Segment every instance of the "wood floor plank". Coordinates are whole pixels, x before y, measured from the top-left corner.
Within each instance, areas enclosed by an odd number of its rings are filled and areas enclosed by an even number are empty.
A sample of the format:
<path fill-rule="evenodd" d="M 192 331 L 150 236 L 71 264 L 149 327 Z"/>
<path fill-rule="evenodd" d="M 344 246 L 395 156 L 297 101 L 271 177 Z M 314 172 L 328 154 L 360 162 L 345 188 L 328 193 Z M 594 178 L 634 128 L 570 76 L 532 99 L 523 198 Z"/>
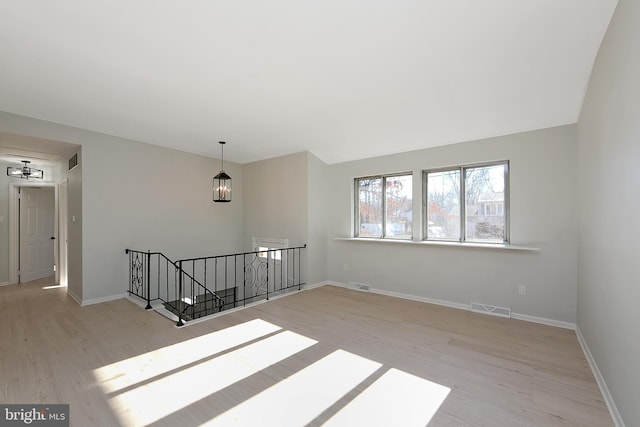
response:
<path fill-rule="evenodd" d="M 321 425 L 359 396 L 391 368 L 451 389 L 429 426 L 612 426 L 612 420 L 573 331 L 516 320 L 498 318 L 429 304 L 329 286 L 295 294 L 179 329 L 170 321 L 123 299 L 82 308 L 67 295 L 65 288 L 44 289 L 53 282 L 49 279 L 0 288 L 0 403 L 70 403 L 72 426 L 135 426 L 140 411 L 158 410 L 161 416 L 150 426 L 194 426 L 206 423 L 262 393 L 271 394 L 287 379 L 301 372 L 311 372 L 336 351 L 343 351 L 380 364 L 380 370 L 321 408 L 309 416 L 312 425 Z M 162 389 L 164 382 L 195 369 L 213 382 L 222 373 L 214 369 L 223 354 L 227 364 L 237 363 L 238 369 L 254 362 L 244 359 L 244 351 L 256 343 L 265 343 L 277 335 L 281 342 L 291 332 L 316 343 L 281 359 L 215 391 L 194 393 L 199 397 L 188 400 L 190 383 L 176 389 Z M 212 333 L 246 325 L 257 319 L 277 326 L 273 333 L 250 338 L 218 353 L 197 351 L 205 356 L 176 367 L 175 362 L 201 337 L 217 338 Z M 155 403 L 161 396 L 149 395 L 145 402 L 149 408 L 133 407 L 120 397 L 133 390 L 143 397 L 146 389 L 163 390 L 165 394 L 184 393 L 185 406 L 165 414 Z M 126 384 L 125 389 L 107 389 L 110 374 L 118 377 L 118 384 Z M 309 384 L 300 395 L 313 395 L 314 384 Z M 125 364 L 142 356 L 147 362 Z M 389 393 L 407 393 L 411 390 L 390 390 Z M 274 405 L 286 405 L 290 402 L 274 401 Z"/>

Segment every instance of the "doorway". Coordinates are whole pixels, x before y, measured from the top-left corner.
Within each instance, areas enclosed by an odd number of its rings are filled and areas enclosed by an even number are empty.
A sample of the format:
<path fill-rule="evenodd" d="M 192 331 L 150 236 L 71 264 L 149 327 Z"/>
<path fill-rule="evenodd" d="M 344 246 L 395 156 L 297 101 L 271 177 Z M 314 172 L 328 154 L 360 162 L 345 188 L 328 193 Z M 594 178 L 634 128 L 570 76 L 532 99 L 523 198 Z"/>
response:
<path fill-rule="evenodd" d="M 22 283 L 55 275 L 56 283 L 59 283 L 59 272 L 56 266 L 58 262 L 57 227 L 57 193 L 55 184 L 32 184 L 10 184 L 9 199 L 9 263 L 10 283 Z"/>
<path fill-rule="evenodd" d="M 19 241 L 20 251 L 19 260 L 20 282 L 27 282 L 53 276 L 55 271 L 54 250 L 54 228 L 55 198 L 54 189 L 50 187 L 24 187 L 20 189 L 19 214 Z"/>

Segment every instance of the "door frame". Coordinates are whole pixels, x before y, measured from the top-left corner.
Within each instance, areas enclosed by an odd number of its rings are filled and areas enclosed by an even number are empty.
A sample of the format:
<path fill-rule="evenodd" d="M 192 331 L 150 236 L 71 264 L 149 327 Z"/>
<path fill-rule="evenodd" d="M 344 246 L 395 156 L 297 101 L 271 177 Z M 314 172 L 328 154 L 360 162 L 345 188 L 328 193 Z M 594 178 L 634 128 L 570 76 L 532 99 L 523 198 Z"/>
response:
<path fill-rule="evenodd" d="M 68 237 L 68 179 L 65 178 L 58 186 L 57 205 L 56 213 L 58 225 L 56 228 L 58 234 L 57 245 L 53 245 L 58 248 L 58 255 L 56 267 L 56 283 L 64 287 L 68 287 L 68 249 L 67 245 Z"/>
<path fill-rule="evenodd" d="M 59 245 L 58 227 L 59 191 L 58 185 L 54 183 L 25 182 L 19 183 L 9 183 L 9 213 L 8 217 L 9 223 L 9 284 L 17 284 L 20 282 L 18 273 L 19 269 L 19 251 L 20 247 L 19 232 L 19 188 L 24 187 L 54 187 L 54 235 L 55 239 L 54 250 L 55 278 L 56 283 L 59 283 L 60 275 L 60 270 L 58 266 L 59 253 L 58 249 Z"/>

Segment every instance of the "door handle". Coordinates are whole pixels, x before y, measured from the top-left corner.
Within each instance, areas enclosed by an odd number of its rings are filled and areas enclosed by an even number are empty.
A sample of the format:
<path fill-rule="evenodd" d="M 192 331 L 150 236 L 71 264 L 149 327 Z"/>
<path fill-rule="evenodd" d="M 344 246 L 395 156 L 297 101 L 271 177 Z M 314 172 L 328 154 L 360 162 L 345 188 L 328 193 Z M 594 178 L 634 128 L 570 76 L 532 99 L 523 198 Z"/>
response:
<path fill-rule="evenodd" d="M 54 240 L 55 240 L 55 237 L 53 236 L 49 239 Z"/>

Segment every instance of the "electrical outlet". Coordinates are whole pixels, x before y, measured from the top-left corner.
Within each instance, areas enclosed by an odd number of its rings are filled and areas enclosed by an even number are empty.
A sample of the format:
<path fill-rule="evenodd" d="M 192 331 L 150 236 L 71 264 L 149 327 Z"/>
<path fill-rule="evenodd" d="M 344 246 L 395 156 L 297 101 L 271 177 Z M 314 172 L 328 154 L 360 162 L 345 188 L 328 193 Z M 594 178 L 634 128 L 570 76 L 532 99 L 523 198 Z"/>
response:
<path fill-rule="evenodd" d="M 518 287 L 518 291 L 519 295 L 524 296 L 528 295 L 527 294 L 527 289 L 526 285 L 519 285 Z"/>

